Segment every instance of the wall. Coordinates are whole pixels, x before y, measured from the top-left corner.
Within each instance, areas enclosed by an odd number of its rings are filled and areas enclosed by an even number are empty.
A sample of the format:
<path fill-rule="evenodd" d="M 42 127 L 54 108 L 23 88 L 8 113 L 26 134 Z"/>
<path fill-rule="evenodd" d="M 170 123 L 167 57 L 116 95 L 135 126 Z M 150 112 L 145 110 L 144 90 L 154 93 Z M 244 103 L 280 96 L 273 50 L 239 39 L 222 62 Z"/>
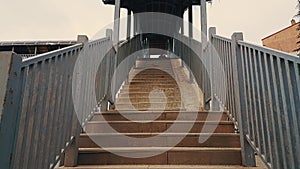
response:
<path fill-rule="evenodd" d="M 296 24 L 294 24 L 278 32 L 263 39 L 263 46 L 282 51 L 289 53 L 294 53 L 298 46 L 297 41 L 300 40 L 296 37 L 299 35 L 299 30 L 297 30 L 298 27 L 300 23 Z"/>

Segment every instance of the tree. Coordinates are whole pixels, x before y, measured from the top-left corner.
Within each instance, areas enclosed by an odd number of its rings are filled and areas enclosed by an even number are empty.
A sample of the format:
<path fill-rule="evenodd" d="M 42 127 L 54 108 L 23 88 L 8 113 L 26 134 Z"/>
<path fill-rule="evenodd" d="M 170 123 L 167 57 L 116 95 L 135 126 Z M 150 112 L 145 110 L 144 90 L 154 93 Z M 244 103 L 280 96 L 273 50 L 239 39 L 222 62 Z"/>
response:
<path fill-rule="evenodd" d="M 298 22 L 298 28 L 297 29 L 299 32 L 298 36 L 297 39 L 298 37 L 297 47 L 295 51 L 296 51 L 298 56 L 300 56 L 300 25 Z M 295 17 L 298 19 L 299 22 L 300 14 L 300 0 L 296 0 L 298 1 L 297 8 L 297 13 Z"/>

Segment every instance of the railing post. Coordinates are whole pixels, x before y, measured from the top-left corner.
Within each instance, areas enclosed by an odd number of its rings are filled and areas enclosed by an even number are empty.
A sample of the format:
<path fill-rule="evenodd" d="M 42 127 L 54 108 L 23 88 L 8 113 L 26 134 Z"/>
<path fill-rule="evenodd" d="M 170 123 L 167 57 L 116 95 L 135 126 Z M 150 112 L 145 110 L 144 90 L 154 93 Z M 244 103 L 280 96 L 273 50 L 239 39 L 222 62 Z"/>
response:
<path fill-rule="evenodd" d="M 72 122 L 73 120 L 72 129 L 72 135 L 73 139 L 71 141 L 69 145 L 66 149 L 63 158 L 64 156 L 64 161 L 63 163 L 65 167 L 73 167 L 77 166 L 78 152 L 78 143 L 80 135 L 81 127 L 79 120 L 77 118 L 76 112 L 74 112 Z M 84 45 L 88 43 L 89 40 L 87 36 L 85 35 L 78 35 L 77 39 L 77 43 L 83 43 Z"/>
<path fill-rule="evenodd" d="M 114 40 L 112 39 L 113 37 L 113 30 L 111 29 L 106 29 L 106 37 L 110 39 L 110 40 Z"/>
<path fill-rule="evenodd" d="M 238 120 L 240 136 L 240 140 L 242 152 L 242 164 L 245 166 L 256 166 L 254 151 L 253 149 L 247 140 L 246 137 L 248 130 L 247 118 L 245 113 L 247 112 L 246 105 L 245 91 L 244 80 L 244 75 L 243 70 L 244 72 L 243 66 L 244 66 L 242 61 L 241 50 L 238 44 L 238 41 L 242 41 L 243 39 L 243 34 L 241 33 L 234 33 L 232 36 L 232 46 L 233 66 L 234 64 L 233 72 L 234 80 L 235 92 L 236 114 L 238 116 Z"/>
<path fill-rule="evenodd" d="M 11 52 L 0 52 L 0 112 L 0 164 L 1 168 L 8 169 L 12 167 L 13 157 L 15 149 L 17 131 L 19 120 L 19 116 L 20 110 L 19 112 L 20 94 L 20 78 L 22 59 L 20 56 L 17 56 Z"/>
<path fill-rule="evenodd" d="M 216 55 L 214 50 L 213 49 L 213 45 L 211 45 L 210 52 L 210 56 L 209 60 L 210 64 L 209 63 L 210 75 L 211 89 L 210 96 L 211 94 L 210 109 L 212 111 L 219 111 L 220 109 L 220 104 L 216 97 L 215 96 L 217 82 L 218 74 L 215 74 L 215 69 L 219 69 L 220 68 L 215 65 L 214 61 L 218 55 Z M 216 28 L 213 28 L 213 27 L 209 29 L 209 35 L 211 39 L 214 33 L 215 35 L 216 33 Z M 202 42 L 202 46 L 205 47 L 203 44 L 204 42 Z M 204 53 L 204 48 L 202 50 Z M 206 36 L 205 34 L 205 38 L 207 38 Z M 207 43 L 207 42 L 204 43 L 208 44 Z"/>
<path fill-rule="evenodd" d="M 209 30 L 209 40 L 211 44 L 209 44 L 210 46 L 208 56 L 210 58 L 205 58 L 209 63 L 208 69 L 210 69 L 206 71 L 210 72 L 211 77 L 210 78 L 212 79 L 207 79 L 205 80 L 210 80 L 211 86 L 211 92 L 205 91 L 203 91 L 204 96 L 205 100 L 208 96 L 207 96 L 210 92 L 211 96 L 210 97 L 211 101 L 210 101 L 212 104 L 208 104 L 207 100 L 204 101 L 205 104 L 204 105 L 206 109 L 211 109 L 209 108 L 217 109 L 218 105 L 216 102 L 215 104 L 216 100 L 214 99 L 213 90 L 213 82 L 214 78 L 213 71 L 213 54 L 214 56 L 213 49 L 213 44 L 212 39 L 213 41 L 213 35 L 217 34 L 216 33 L 216 28 L 214 27 L 210 27 Z M 208 87 L 207 90 L 209 89 Z M 213 105 L 213 108 L 212 106 Z"/>

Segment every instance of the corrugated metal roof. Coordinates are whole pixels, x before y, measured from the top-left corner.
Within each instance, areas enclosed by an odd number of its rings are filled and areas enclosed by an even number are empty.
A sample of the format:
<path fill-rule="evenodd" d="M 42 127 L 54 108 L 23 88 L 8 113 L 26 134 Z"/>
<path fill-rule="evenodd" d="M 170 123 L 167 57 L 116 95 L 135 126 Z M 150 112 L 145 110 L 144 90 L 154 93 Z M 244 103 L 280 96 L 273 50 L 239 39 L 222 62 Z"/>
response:
<path fill-rule="evenodd" d="M 4 41 L 0 42 L 0 46 L 31 46 L 46 45 L 46 46 L 49 45 L 69 45 L 76 44 L 76 41 L 72 40 L 67 40 L 69 41 Z"/>

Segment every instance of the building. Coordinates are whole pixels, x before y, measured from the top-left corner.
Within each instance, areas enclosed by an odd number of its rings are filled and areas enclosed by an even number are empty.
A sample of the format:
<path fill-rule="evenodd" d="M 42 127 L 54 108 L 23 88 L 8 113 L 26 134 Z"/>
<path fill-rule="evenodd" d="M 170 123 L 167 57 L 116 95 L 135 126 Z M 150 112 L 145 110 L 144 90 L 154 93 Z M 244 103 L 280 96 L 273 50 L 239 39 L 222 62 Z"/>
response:
<path fill-rule="evenodd" d="M 282 51 L 293 54 L 298 55 L 299 55 L 300 50 L 296 50 L 300 48 L 300 44 L 297 42 L 300 41 L 300 38 L 298 38 L 300 32 L 299 31 L 300 22 L 296 23 L 295 20 L 292 20 L 290 26 L 279 31 L 262 39 L 263 46 Z"/>

